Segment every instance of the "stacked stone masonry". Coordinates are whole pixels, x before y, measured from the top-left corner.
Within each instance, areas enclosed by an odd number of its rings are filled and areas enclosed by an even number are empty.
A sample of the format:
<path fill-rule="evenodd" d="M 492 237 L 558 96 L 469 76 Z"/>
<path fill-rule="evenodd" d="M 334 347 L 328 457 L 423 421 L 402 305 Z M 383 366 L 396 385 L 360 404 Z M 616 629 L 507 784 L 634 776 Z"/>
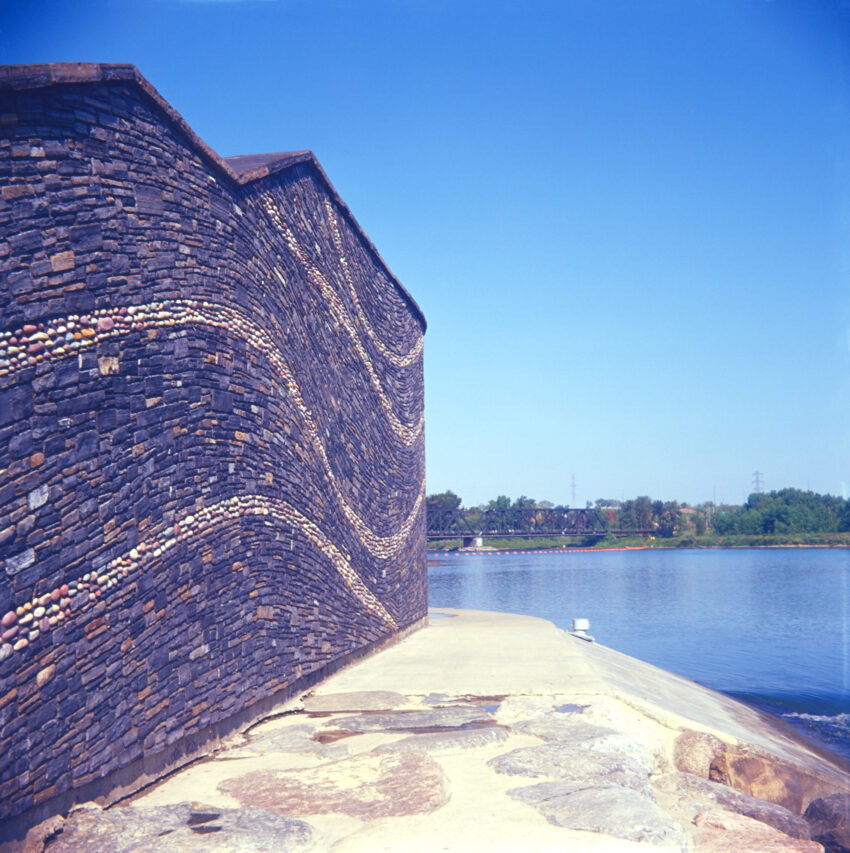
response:
<path fill-rule="evenodd" d="M 207 148 L 132 66 L 56 65 L 0 68 L 0 702 L 0 821 L 25 813 L 152 756 L 174 756 L 209 729 L 417 623 L 426 613 L 422 343 L 426 323 L 416 305 L 387 269 L 310 153 L 223 159 Z"/>

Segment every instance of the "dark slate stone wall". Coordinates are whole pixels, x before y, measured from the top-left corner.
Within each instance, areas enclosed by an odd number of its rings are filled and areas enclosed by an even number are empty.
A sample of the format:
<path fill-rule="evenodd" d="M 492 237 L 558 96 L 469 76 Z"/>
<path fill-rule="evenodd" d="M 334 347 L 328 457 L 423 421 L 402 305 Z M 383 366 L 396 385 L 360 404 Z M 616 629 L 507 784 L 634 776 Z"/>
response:
<path fill-rule="evenodd" d="M 349 655 L 397 634 L 426 614 L 422 344 L 424 325 L 417 308 L 389 274 L 311 158 L 245 183 L 235 179 L 133 79 L 0 89 L 0 680 L 0 821 L 144 760 L 175 757 L 206 730 L 238 716 L 260 700 L 293 689 Z"/>

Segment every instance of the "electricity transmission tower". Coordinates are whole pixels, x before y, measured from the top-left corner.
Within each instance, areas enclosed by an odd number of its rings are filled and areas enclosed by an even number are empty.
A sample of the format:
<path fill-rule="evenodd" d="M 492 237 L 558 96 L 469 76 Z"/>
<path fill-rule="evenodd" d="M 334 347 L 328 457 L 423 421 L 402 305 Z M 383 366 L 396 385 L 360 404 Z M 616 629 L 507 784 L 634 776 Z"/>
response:
<path fill-rule="evenodd" d="M 757 470 L 753 474 L 753 482 L 754 490 L 756 494 L 761 494 L 763 491 L 763 485 L 762 481 L 763 473 Z"/>

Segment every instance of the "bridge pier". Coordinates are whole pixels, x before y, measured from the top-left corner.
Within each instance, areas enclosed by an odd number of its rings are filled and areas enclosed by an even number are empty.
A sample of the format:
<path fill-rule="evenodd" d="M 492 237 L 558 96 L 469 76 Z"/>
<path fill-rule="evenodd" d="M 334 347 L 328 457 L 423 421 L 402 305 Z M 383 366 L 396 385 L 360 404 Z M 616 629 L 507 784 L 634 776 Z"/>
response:
<path fill-rule="evenodd" d="M 462 539 L 462 543 L 463 547 L 472 547 L 479 548 L 483 547 L 483 536 L 464 536 Z"/>

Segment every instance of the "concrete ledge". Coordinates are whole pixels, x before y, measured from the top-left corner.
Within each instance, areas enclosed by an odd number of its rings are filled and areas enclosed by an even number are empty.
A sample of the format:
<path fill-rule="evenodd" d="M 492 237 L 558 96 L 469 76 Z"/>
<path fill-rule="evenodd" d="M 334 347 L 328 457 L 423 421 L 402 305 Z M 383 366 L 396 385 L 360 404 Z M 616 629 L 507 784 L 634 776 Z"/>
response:
<path fill-rule="evenodd" d="M 580 642 L 543 619 L 477 611 L 432 610 L 428 628 L 342 669 L 223 744 L 211 760 L 182 770 L 125 804 L 100 812 L 90 809 L 53 824 L 61 850 L 89 850 L 87 838 L 101 844 L 130 824 L 139 841 L 155 837 L 166 819 L 186 835 L 197 822 L 220 820 L 222 843 L 255 844 L 251 821 L 272 822 L 263 815 L 298 820 L 305 836 L 295 849 L 361 853 L 381 851 L 558 850 L 644 852 L 651 850 L 820 853 L 823 849 L 802 814 L 811 801 L 850 790 L 850 778 L 843 768 L 764 715 L 693 682 L 601 646 Z M 31 851 L 42 849 L 31 835 Z"/>

